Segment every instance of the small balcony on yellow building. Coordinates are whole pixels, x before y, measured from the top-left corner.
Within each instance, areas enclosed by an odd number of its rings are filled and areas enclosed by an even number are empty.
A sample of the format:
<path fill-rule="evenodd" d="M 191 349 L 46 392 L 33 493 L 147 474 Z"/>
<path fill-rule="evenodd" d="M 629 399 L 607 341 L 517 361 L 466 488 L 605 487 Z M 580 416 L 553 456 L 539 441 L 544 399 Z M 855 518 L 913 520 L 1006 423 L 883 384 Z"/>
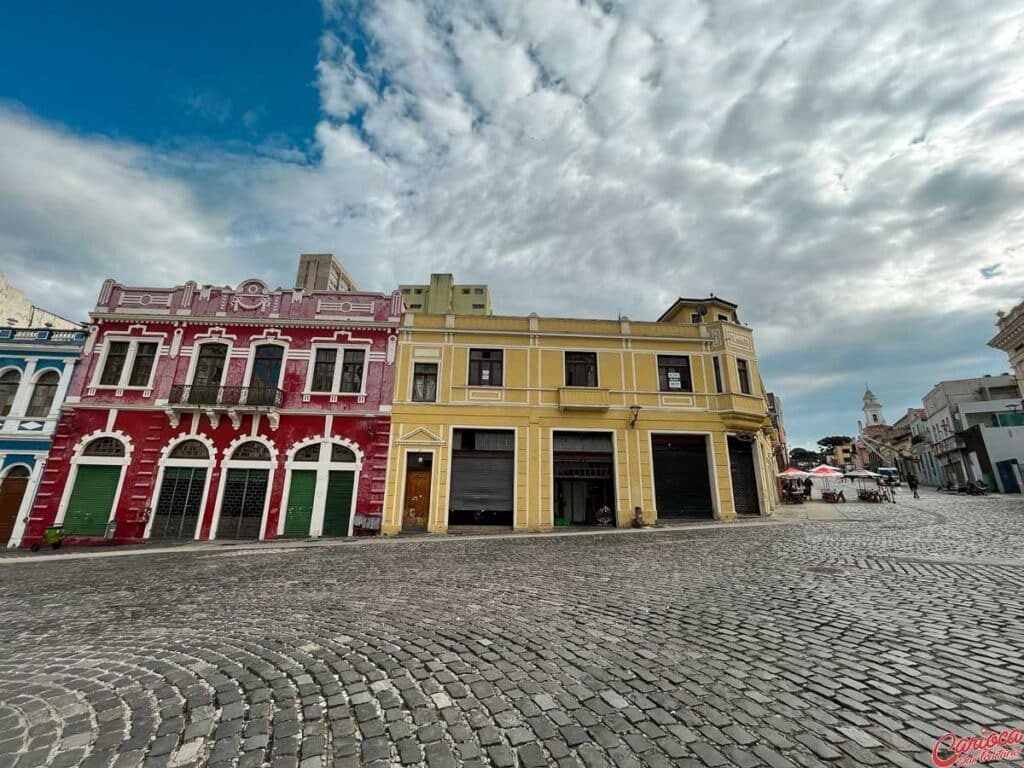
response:
<path fill-rule="evenodd" d="M 558 391 L 559 409 L 564 410 L 590 410 L 602 411 L 610 409 L 610 389 L 594 387 L 560 387 Z"/>

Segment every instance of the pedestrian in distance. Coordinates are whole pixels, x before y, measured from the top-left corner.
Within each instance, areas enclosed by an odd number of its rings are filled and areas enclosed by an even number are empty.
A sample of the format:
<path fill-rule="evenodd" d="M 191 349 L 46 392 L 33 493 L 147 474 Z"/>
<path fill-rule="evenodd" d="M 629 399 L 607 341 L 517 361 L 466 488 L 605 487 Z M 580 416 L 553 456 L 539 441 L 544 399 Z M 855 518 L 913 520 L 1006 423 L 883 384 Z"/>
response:
<path fill-rule="evenodd" d="M 919 484 L 917 477 L 912 473 L 908 478 L 908 488 L 912 491 L 914 500 L 920 498 L 918 490 Z"/>
<path fill-rule="evenodd" d="M 805 500 L 811 500 L 812 488 L 813 484 L 811 478 L 807 477 L 804 481 L 804 496 Z"/>

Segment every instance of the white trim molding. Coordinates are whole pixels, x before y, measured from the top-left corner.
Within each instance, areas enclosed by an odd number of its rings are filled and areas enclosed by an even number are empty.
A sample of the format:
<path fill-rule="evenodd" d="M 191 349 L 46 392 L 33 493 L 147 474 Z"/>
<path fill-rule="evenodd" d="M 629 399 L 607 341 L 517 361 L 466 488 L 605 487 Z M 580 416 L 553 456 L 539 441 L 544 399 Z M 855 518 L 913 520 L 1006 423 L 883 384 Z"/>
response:
<path fill-rule="evenodd" d="M 281 536 L 284 532 L 293 471 L 316 471 L 316 477 L 311 520 L 308 535 L 314 538 L 322 536 L 328 489 L 331 471 L 353 471 L 353 487 L 347 535 L 352 536 L 360 478 L 363 465 L 364 455 L 358 444 L 344 437 L 314 437 L 297 442 L 287 451 L 285 464 L 286 474 L 282 494 L 281 513 L 278 518 L 277 535 Z M 332 462 L 329 446 L 338 445 L 351 451 L 355 457 L 355 462 Z M 299 450 L 312 445 L 320 445 L 319 457 L 316 462 L 296 461 L 295 457 Z"/>
<path fill-rule="evenodd" d="M 207 504 L 213 469 L 216 464 L 217 451 L 214 442 L 205 434 L 182 433 L 169 441 L 161 451 L 152 506 L 143 536 L 146 540 L 150 538 L 155 512 L 159 504 L 166 467 L 207 468 L 197 522 L 192 538 L 197 541 L 200 537 L 203 519 Z M 170 458 L 174 449 L 183 442 L 195 441 L 204 445 L 208 452 L 208 459 L 188 459 Z"/>
<path fill-rule="evenodd" d="M 266 529 L 270 504 L 273 494 L 273 484 L 278 464 L 278 451 L 276 445 L 269 439 L 261 435 L 239 435 L 224 449 L 224 456 L 220 464 L 221 469 L 218 486 L 217 497 L 211 522 L 209 540 L 216 539 L 227 476 L 227 470 L 232 468 L 249 469 L 268 469 L 268 478 L 266 496 L 260 526 L 258 540 L 265 540 Z M 257 442 L 263 444 L 270 452 L 271 457 L 269 461 L 236 460 L 231 458 L 240 445 L 249 442 Z"/>
<path fill-rule="evenodd" d="M 134 448 L 133 440 L 125 433 L 120 431 L 96 430 L 82 437 L 76 445 L 71 459 L 67 482 L 64 487 L 60 504 L 54 521 L 54 525 L 62 525 L 64 521 L 77 478 L 79 467 L 83 465 L 120 466 L 119 478 L 108 518 L 108 523 L 115 519 L 123 488 L 127 468 L 130 464 Z M 110 457 L 84 456 L 84 450 L 90 443 L 103 438 L 113 438 L 122 443 L 125 449 L 123 457 Z"/>

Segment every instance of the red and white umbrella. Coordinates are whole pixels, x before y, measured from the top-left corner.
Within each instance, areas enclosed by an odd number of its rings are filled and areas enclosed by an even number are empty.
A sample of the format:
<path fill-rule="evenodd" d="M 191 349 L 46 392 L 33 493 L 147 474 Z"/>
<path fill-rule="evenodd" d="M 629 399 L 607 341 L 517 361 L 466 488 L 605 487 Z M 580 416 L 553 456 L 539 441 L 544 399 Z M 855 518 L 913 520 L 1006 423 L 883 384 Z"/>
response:
<path fill-rule="evenodd" d="M 820 465 L 809 470 L 809 474 L 813 476 L 838 477 L 843 475 L 842 471 L 830 465 Z"/>
<path fill-rule="evenodd" d="M 808 477 L 810 473 L 794 468 L 789 468 L 777 474 L 777 478 L 788 479 L 802 479 Z"/>

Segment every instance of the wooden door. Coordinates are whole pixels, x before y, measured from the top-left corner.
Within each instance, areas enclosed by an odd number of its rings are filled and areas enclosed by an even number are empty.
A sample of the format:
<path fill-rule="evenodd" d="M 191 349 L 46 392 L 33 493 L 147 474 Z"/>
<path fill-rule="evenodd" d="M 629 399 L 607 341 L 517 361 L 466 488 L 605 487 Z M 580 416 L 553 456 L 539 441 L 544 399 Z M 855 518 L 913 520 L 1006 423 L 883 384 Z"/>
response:
<path fill-rule="evenodd" d="M 75 484 L 71 494 L 63 524 L 64 532 L 69 535 L 101 537 L 105 535 L 113 507 L 122 469 L 120 466 L 97 465 L 79 465 Z"/>
<path fill-rule="evenodd" d="M 292 470 L 291 481 L 284 528 L 284 537 L 304 537 L 309 536 L 313 509 L 317 472 L 313 470 Z"/>
<path fill-rule="evenodd" d="M 405 493 L 405 506 L 402 529 L 406 531 L 413 530 L 426 530 L 430 511 L 431 469 L 410 468 L 407 473 Z"/>
<path fill-rule="evenodd" d="M 5 546 L 12 535 L 27 486 L 29 480 L 27 470 L 23 475 L 19 468 L 14 468 L 0 486 L 0 547 Z"/>
<path fill-rule="evenodd" d="M 330 471 L 322 532 L 323 536 L 347 536 L 349 532 L 354 486 L 354 471 Z"/>

